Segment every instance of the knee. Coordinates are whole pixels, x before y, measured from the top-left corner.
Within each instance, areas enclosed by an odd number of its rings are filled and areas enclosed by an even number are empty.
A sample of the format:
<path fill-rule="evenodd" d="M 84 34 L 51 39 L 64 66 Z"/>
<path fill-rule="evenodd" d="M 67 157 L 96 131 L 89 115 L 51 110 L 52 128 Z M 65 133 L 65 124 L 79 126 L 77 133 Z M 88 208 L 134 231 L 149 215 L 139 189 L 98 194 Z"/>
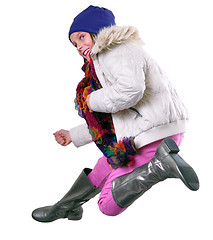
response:
<path fill-rule="evenodd" d="M 98 204 L 99 206 L 100 211 L 105 215 L 110 216 L 116 216 L 123 212 L 125 210 L 124 208 L 120 208 L 114 201 L 112 198 L 110 201 L 106 202 L 99 200 Z"/>

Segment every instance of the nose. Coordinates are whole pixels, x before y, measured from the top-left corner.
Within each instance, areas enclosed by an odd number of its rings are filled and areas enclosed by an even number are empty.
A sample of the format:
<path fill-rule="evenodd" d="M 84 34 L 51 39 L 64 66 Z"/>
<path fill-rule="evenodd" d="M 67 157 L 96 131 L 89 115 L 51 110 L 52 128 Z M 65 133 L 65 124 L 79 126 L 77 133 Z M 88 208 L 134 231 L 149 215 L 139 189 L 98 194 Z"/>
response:
<path fill-rule="evenodd" d="M 78 44 L 77 49 L 79 52 L 82 48 L 82 46 L 80 45 L 79 46 Z"/>

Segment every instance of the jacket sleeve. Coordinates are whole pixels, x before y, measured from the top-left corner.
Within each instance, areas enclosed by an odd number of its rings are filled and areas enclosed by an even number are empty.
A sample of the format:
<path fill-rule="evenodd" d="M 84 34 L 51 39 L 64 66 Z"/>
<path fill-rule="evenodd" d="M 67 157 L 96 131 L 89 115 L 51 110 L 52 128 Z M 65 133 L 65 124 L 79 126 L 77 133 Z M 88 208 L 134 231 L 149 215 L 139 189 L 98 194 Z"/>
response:
<path fill-rule="evenodd" d="M 145 88 L 145 75 L 143 69 L 143 63 L 141 58 L 137 57 L 137 53 L 131 51 L 131 49 L 127 49 L 124 51 L 117 51 L 117 53 L 115 49 L 108 52 L 104 58 L 105 59 L 103 63 L 105 69 L 107 73 L 107 77 L 110 77 L 110 84 L 98 90 L 91 93 L 90 100 L 90 104 L 93 111 L 99 112 L 114 113 L 132 107 L 138 103 L 142 99 Z"/>
<path fill-rule="evenodd" d="M 92 138 L 89 132 L 89 130 L 87 124 L 83 124 L 81 125 L 80 125 L 71 129 L 70 128 L 70 133 L 71 139 L 73 143 L 76 147 L 80 147 L 87 144 L 92 142 Z"/>

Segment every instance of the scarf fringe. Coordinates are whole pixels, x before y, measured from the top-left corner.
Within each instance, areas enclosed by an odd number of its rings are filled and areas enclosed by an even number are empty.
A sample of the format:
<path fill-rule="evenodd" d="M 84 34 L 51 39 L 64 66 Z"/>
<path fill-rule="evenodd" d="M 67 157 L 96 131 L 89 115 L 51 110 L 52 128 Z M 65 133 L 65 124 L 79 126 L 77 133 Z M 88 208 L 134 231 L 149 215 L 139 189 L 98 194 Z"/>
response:
<path fill-rule="evenodd" d="M 114 146 L 112 149 L 113 155 L 109 155 L 107 158 L 109 163 L 113 169 L 115 169 L 119 167 L 127 167 L 131 165 L 134 161 L 134 156 L 137 152 L 136 146 L 135 145 L 134 138 L 132 137 L 126 138 L 128 137 L 125 137 L 117 143 L 116 142 Z M 105 155 L 108 155 L 106 151 Z"/>

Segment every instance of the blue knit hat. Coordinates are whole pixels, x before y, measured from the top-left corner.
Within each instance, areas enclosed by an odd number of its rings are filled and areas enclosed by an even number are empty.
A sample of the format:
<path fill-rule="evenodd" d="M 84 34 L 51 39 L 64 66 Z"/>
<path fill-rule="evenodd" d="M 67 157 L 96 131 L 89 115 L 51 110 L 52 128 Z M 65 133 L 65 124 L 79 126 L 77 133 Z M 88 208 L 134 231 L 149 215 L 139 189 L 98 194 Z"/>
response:
<path fill-rule="evenodd" d="M 75 32 L 80 32 L 80 31 L 84 32 L 95 33 L 97 34 L 102 28 L 107 27 L 114 25 L 115 25 L 115 18 L 112 12 L 106 8 L 102 8 L 90 5 L 90 6 L 75 17 L 70 29 L 68 38 L 70 39 L 70 35 Z"/>

